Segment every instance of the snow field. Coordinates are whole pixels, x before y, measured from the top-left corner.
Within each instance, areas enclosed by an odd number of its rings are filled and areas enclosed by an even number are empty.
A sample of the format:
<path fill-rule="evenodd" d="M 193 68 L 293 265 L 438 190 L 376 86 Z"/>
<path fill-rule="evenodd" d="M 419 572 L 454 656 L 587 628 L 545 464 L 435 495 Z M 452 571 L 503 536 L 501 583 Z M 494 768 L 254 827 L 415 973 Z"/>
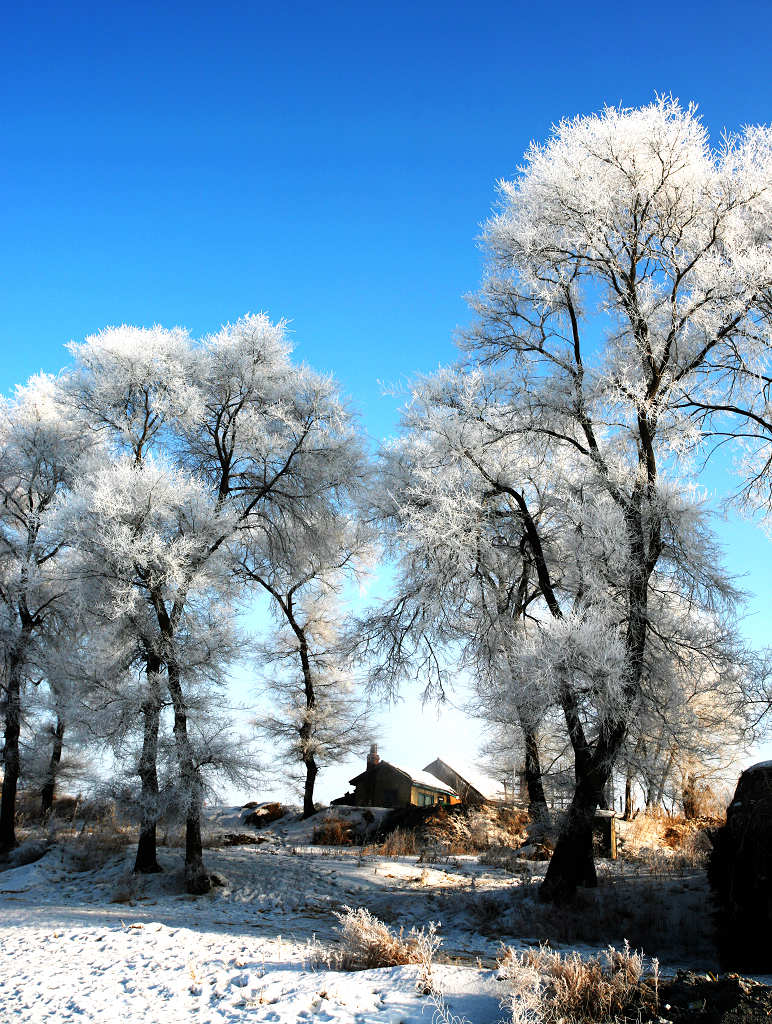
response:
<path fill-rule="evenodd" d="M 412 966 L 348 973 L 314 968 L 315 956 L 336 940 L 338 924 L 333 911 L 364 904 L 398 928 L 421 927 L 453 906 L 444 897 L 460 896 L 469 885 L 468 868 L 424 867 L 410 861 L 366 860 L 337 851 L 302 853 L 271 843 L 261 846 L 208 850 L 207 861 L 225 884 L 202 898 L 181 893 L 180 851 L 160 848 L 164 874 L 137 878 L 130 873 L 134 849 L 110 857 L 102 867 L 76 872 L 65 849 L 52 849 L 41 861 L 0 873 L 0 1021 L 16 1024 L 60 1022 L 156 1022 L 319 1021 L 396 1024 L 431 1021 L 434 1007 L 416 987 L 421 968 Z M 440 929 L 447 950 L 464 963 L 436 966 L 435 978 L 445 993 L 449 1010 L 477 1024 L 498 1021 L 500 992 L 494 973 L 476 966 L 476 956 L 491 958 L 491 942 L 470 932 L 462 909 Z"/>

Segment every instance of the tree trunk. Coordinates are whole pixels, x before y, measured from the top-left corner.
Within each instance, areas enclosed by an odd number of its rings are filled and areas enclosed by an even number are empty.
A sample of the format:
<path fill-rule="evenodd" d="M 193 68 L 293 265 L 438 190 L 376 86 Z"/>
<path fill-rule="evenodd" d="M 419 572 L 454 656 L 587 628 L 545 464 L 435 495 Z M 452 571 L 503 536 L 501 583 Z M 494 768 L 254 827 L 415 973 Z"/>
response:
<path fill-rule="evenodd" d="M 577 786 L 539 893 L 541 899 L 549 902 L 562 903 L 572 899 L 578 886 L 593 887 L 598 885 L 593 852 L 593 820 L 603 788 L 584 778 Z"/>
<path fill-rule="evenodd" d="M 304 796 L 303 819 L 307 818 L 315 813 L 313 797 L 315 782 L 319 771 L 313 756 L 308 756 L 304 761 L 306 768 L 306 775 L 304 789 Z"/>
<path fill-rule="evenodd" d="M 695 774 L 689 773 L 683 789 L 682 800 L 685 819 L 689 820 L 698 817 L 698 799 L 697 780 Z"/>
<path fill-rule="evenodd" d="M 632 803 L 632 791 L 633 775 L 632 768 L 628 765 L 625 781 L 624 808 L 624 820 L 628 821 L 632 820 L 634 811 Z"/>
<path fill-rule="evenodd" d="M 160 660 L 156 655 L 149 655 L 146 660 L 147 698 L 143 703 L 142 710 L 144 722 L 143 745 L 138 771 L 141 782 L 141 824 L 134 869 L 134 873 L 156 873 L 162 870 L 157 860 L 157 823 L 159 808 L 159 788 L 157 770 L 157 757 L 161 707 Z"/>
<path fill-rule="evenodd" d="M 525 752 L 524 774 L 528 797 L 529 811 L 532 821 L 549 825 L 550 816 L 544 789 L 538 742 L 538 732 L 533 715 L 529 715 L 523 705 L 515 701 L 518 722 L 523 733 Z M 507 649 L 507 658 L 510 674 L 513 678 L 515 672 L 511 652 Z"/>
<path fill-rule="evenodd" d="M 558 903 L 572 900 L 578 886 L 593 887 L 597 885 L 593 851 L 593 820 L 626 733 L 626 725 L 623 721 L 609 722 L 602 729 L 592 752 L 579 725 L 576 706 L 571 707 L 571 694 L 566 697 L 567 719 L 574 743 L 576 784 L 575 791 L 539 893 L 541 900 Z"/>
<path fill-rule="evenodd" d="M 61 716 L 57 714 L 56 726 L 51 729 L 53 744 L 45 782 L 41 791 L 41 815 L 44 821 L 48 819 L 52 810 L 59 767 L 61 760 L 63 745 L 63 737 L 65 729 L 65 724 Z"/>
<path fill-rule="evenodd" d="M 202 789 L 201 782 L 187 730 L 187 709 L 182 690 L 178 666 L 172 658 L 167 658 L 168 687 L 174 710 L 174 733 L 181 781 L 186 801 L 186 832 L 185 877 L 186 891 L 192 894 L 204 894 L 212 889 L 212 880 L 204 865 L 201 832 Z"/>
<path fill-rule="evenodd" d="M 544 789 L 540 760 L 537 735 L 535 731 L 529 728 L 523 727 L 525 744 L 525 777 L 529 803 L 529 812 L 533 821 L 549 825 L 550 816 Z"/>
<path fill-rule="evenodd" d="M 302 748 L 304 752 L 303 761 L 306 767 L 306 776 L 304 790 L 304 802 L 303 819 L 314 815 L 313 793 L 318 769 L 312 750 L 313 722 L 316 705 L 316 698 L 306 636 L 304 630 L 295 620 L 291 602 L 287 603 L 288 618 L 299 642 L 299 651 L 303 676 L 306 707 L 306 714 L 299 730 Z"/>
<path fill-rule="evenodd" d="M 655 796 L 655 801 L 657 805 L 664 805 L 665 788 L 672 771 L 675 760 L 675 749 L 671 749 L 668 759 L 660 775 Z"/>
<path fill-rule="evenodd" d="M 21 676 L 22 658 L 21 654 L 22 638 L 13 651 L 9 660 L 6 691 L 6 699 L 4 744 L 4 773 L 0 806 L 0 854 L 8 852 L 17 845 L 15 826 L 16 800 L 20 767 L 19 741 L 21 717 Z"/>

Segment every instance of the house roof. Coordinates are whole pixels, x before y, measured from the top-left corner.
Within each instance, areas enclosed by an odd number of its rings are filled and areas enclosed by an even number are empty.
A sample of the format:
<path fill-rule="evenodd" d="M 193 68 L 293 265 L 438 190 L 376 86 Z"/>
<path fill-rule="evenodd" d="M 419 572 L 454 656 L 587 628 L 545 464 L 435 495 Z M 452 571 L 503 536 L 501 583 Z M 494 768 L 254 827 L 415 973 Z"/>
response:
<path fill-rule="evenodd" d="M 413 784 L 450 794 L 456 794 L 453 789 L 434 776 L 424 770 L 415 770 L 402 768 L 384 760 L 380 760 L 377 765 L 387 765 L 393 769 L 409 778 Z M 366 779 L 369 769 L 364 772 L 349 780 L 349 784 L 354 785 Z"/>
<path fill-rule="evenodd" d="M 452 788 L 430 773 L 423 770 L 409 772 L 414 783 L 425 787 L 437 789 L 449 793 L 456 793 Z"/>
<path fill-rule="evenodd" d="M 504 798 L 505 792 L 502 783 L 486 775 L 467 763 L 454 756 L 452 758 L 448 757 L 438 756 L 435 760 L 440 762 L 485 798 L 491 800 L 500 800 Z M 425 771 L 431 767 L 427 764 Z"/>

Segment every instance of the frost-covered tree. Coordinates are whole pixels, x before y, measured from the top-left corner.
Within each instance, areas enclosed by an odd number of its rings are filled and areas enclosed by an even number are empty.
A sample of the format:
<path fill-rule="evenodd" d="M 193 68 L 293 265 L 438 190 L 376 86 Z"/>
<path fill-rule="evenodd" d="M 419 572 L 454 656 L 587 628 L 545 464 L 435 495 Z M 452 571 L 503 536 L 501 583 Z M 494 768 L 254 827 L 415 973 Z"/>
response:
<path fill-rule="evenodd" d="M 281 763 L 295 774 L 301 766 L 304 817 L 314 814 L 314 787 L 320 770 L 366 748 L 372 738 L 369 707 L 347 663 L 346 646 L 343 639 L 348 621 L 344 605 L 344 589 L 355 584 L 373 555 L 373 536 L 361 521 L 351 500 L 361 487 L 362 462 L 353 450 L 346 504 L 337 504 L 344 497 L 342 490 L 323 515 L 294 536 L 291 552 L 243 550 L 241 569 L 246 579 L 258 584 L 270 596 L 272 616 L 278 627 L 274 635 L 260 646 L 258 660 L 263 666 L 264 688 L 274 710 L 256 720 L 258 732 L 270 742 Z"/>
<path fill-rule="evenodd" d="M 107 551 L 91 530 L 82 534 L 81 551 L 91 555 L 83 577 L 104 580 L 112 590 L 111 600 L 134 632 L 134 657 L 144 657 L 144 739 L 138 768 L 152 808 L 162 691 L 168 693 L 173 712 L 180 790 L 186 803 L 186 879 L 190 891 L 204 891 L 211 883 L 203 865 L 200 829 L 202 781 L 191 736 L 201 705 L 190 688 L 194 677 L 185 661 L 204 604 L 214 602 L 225 626 L 235 615 L 233 604 L 245 582 L 233 569 L 241 545 L 290 550 L 294 531 L 313 519 L 344 477 L 356 432 L 332 381 L 292 362 L 284 326 L 262 315 L 245 317 L 197 343 L 181 330 L 111 328 L 71 348 L 77 362 L 64 385 L 85 422 L 114 454 L 104 472 L 95 472 L 72 506 L 71 520 L 84 522 L 91 515 L 110 543 Z M 150 847 L 152 820 L 147 819 L 148 862 L 152 870 L 155 852 Z"/>
<path fill-rule="evenodd" d="M 695 110 L 663 98 L 640 110 L 611 109 L 560 123 L 544 145 L 533 144 L 516 179 L 500 184 L 501 204 L 483 232 L 488 265 L 482 288 L 472 301 L 478 319 L 463 339 L 472 360 L 499 367 L 508 379 L 507 407 L 519 410 L 516 432 L 497 414 L 479 425 L 489 444 L 470 455 L 495 492 L 509 495 L 525 526 L 543 597 L 553 621 L 553 639 L 544 650 L 573 747 L 577 780 L 576 791 L 542 889 L 545 898 L 561 898 L 595 877 L 589 852 L 592 816 L 641 699 L 653 580 L 666 578 L 682 595 L 698 593 L 706 604 L 727 589 L 690 536 L 698 511 L 677 482 L 684 450 L 698 439 L 681 409 L 681 396 L 696 386 L 721 386 L 708 369 L 730 345 L 749 346 L 772 282 L 772 252 L 766 228 L 772 165 L 766 131 L 753 129 L 713 150 Z M 513 443 L 544 445 L 551 465 L 572 463 L 574 475 L 607 505 L 622 605 L 609 620 L 606 606 L 585 596 L 577 607 L 567 607 L 519 477 L 500 467 L 500 449 Z M 576 679 L 595 689 L 598 713 L 593 734 L 585 728 L 577 698 Z"/>
<path fill-rule="evenodd" d="M 39 676 L 36 712 L 36 729 L 28 754 L 22 761 L 23 784 L 27 790 L 37 790 L 40 795 L 40 815 L 44 821 L 52 813 L 55 796 L 61 784 L 81 783 L 93 775 L 88 756 L 93 749 L 93 736 L 80 709 L 88 691 L 89 640 L 99 624 L 84 613 L 73 587 L 74 558 L 71 553 L 65 566 L 69 597 L 66 608 L 61 608 L 56 623 L 56 631 L 46 633 L 37 661 Z"/>
<path fill-rule="evenodd" d="M 145 722 L 143 746 L 137 770 L 143 785 L 143 815 L 137 870 L 156 870 L 154 840 L 158 788 L 156 758 L 162 704 L 162 669 L 174 716 L 174 738 L 179 770 L 179 788 L 188 834 L 186 869 L 189 886 L 201 886 L 205 882 L 200 849 L 202 788 L 189 733 L 189 719 L 196 706 L 185 692 L 199 665 L 192 652 L 218 635 L 221 641 L 232 617 L 228 603 L 230 577 L 221 557 L 227 555 L 221 539 L 233 528 L 226 512 L 203 482 L 182 469 L 169 466 L 150 455 L 138 465 L 129 455 L 111 462 L 74 487 L 65 510 L 76 542 L 80 576 L 93 584 L 99 580 L 113 616 L 130 634 L 129 658 L 114 668 L 129 670 L 138 653 L 144 661 L 141 690 L 133 699 Z M 232 644 L 218 643 L 219 674 L 223 683 Z M 225 620 L 219 631 L 204 612 L 211 607 L 220 608 Z M 112 690 L 119 697 L 122 675 Z M 218 559 L 211 551 L 214 546 L 223 555 Z"/>
<path fill-rule="evenodd" d="M 63 391 L 81 421 L 83 430 L 101 439 L 107 457 L 101 466 L 94 465 L 82 483 L 91 490 L 77 499 L 91 514 L 82 521 L 69 517 L 81 530 L 79 561 L 81 586 L 91 589 L 90 602 L 96 609 L 109 609 L 103 620 L 100 641 L 93 646 L 95 657 L 101 660 L 93 674 L 109 680 L 111 721 L 102 720 L 106 735 L 122 735 L 123 723 L 140 714 L 145 735 L 137 768 L 142 789 L 142 817 L 135 869 L 146 873 L 160 870 L 156 855 L 156 823 L 159 812 L 157 758 L 164 688 L 162 676 L 163 666 L 155 614 L 149 601 L 137 605 L 127 600 L 132 564 L 127 577 L 120 550 L 111 551 L 106 564 L 101 535 L 84 528 L 87 523 L 101 531 L 103 524 L 95 525 L 93 518 L 109 512 L 109 506 L 89 504 L 98 498 L 93 486 L 96 474 L 110 474 L 111 459 L 124 464 L 124 485 L 128 484 L 126 464 L 141 470 L 146 455 L 162 450 L 171 437 L 170 426 L 185 394 L 185 359 L 191 344 L 187 333 L 178 329 L 172 331 L 156 326 L 148 330 L 125 326 L 105 330 L 69 347 L 76 363 L 62 378 Z M 138 678 L 132 669 L 139 661 L 143 666 L 139 699 L 128 698 L 122 683 Z"/>
<path fill-rule="evenodd" d="M 395 594 L 354 629 L 354 645 L 359 657 L 370 661 L 370 681 L 391 692 L 408 671 L 421 679 L 426 695 L 443 696 L 449 669 L 467 673 L 473 683 L 475 712 L 489 721 L 518 722 L 530 806 L 534 817 L 546 818 L 546 802 L 541 777 L 538 731 L 548 707 L 541 695 L 520 678 L 514 653 L 524 637 L 529 610 L 540 594 L 522 528 L 472 466 L 459 454 L 448 413 L 431 398 L 437 380 L 420 382 L 402 416 L 403 435 L 384 448 L 377 505 L 379 517 L 388 534 L 396 564 Z"/>
<path fill-rule="evenodd" d="M 66 569 L 66 536 L 52 525 L 52 513 L 58 496 L 77 473 L 77 464 L 84 452 L 80 434 L 58 398 L 54 381 L 48 376 L 36 376 L 9 399 L 0 400 L 0 643 L 2 650 L 2 671 L 0 685 L 4 715 L 3 782 L 0 806 L 0 853 L 16 845 L 14 817 L 20 768 L 19 744 L 25 691 L 44 674 L 41 665 L 44 646 L 49 638 L 54 644 L 70 595 Z"/>

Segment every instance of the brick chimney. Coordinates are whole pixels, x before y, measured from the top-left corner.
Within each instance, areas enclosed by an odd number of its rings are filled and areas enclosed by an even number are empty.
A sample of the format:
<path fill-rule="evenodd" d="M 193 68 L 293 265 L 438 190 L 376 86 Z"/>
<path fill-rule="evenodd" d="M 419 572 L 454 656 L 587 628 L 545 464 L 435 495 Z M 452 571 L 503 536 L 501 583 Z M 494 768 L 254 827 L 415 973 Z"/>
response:
<path fill-rule="evenodd" d="M 381 762 L 376 744 L 371 744 L 370 751 L 367 757 L 367 770 L 371 769 Z"/>

